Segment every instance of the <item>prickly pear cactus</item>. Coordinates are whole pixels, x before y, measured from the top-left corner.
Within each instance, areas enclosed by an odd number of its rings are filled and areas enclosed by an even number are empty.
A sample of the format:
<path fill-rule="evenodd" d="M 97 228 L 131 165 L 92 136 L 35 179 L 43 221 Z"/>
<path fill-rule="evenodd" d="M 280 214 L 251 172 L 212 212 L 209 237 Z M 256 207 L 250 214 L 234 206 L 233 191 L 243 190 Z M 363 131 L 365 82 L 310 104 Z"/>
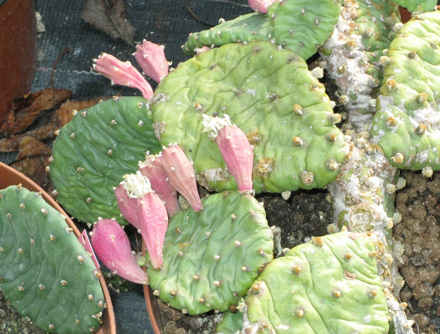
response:
<path fill-rule="evenodd" d="M 212 47 L 224 45 L 230 43 L 238 43 L 256 41 L 269 41 L 273 39 L 273 29 L 267 14 L 253 13 L 248 14 L 242 15 L 232 20 L 221 23 L 208 30 L 203 31 L 190 34 L 187 42 L 183 45 L 182 49 L 187 55 L 191 55 L 195 54 L 197 48 L 201 48 L 205 46 Z"/>
<path fill-rule="evenodd" d="M 307 59 L 318 51 L 333 31 L 334 27 L 338 20 L 341 9 L 340 1 L 332 0 L 325 0 L 317 2 L 306 0 L 283 0 L 275 3 L 269 7 L 268 14 L 274 30 L 274 35 L 276 39 L 276 43 L 295 52 L 303 58 Z"/>
<path fill-rule="evenodd" d="M 151 118 L 145 99 L 138 97 L 125 97 L 104 101 L 95 106 L 77 113 L 73 120 L 62 128 L 54 144 L 53 153 L 53 160 L 50 165 L 50 174 L 56 189 L 57 199 L 69 213 L 79 220 L 85 222 L 92 223 L 97 221 L 98 217 L 115 218 L 122 224 L 128 223 L 121 217 L 113 189 L 122 181 L 124 174 L 134 173 L 138 168 L 138 162 L 145 160 L 145 155 L 148 151 L 153 154 L 159 152 L 161 147 L 154 135 Z"/>
<path fill-rule="evenodd" d="M 438 65 L 440 61 L 440 12 L 435 12 L 419 14 L 404 25 L 399 34 L 390 45 L 388 56 L 390 60 L 389 65 L 385 68 L 384 79 L 377 102 L 377 112 L 373 120 L 371 131 L 372 141 L 382 148 L 386 156 L 394 166 L 405 169 L 419 170 L 425 168 L 440 170 L 440 105 L 439 101 L 440 87 L 440 69 Z"/>
<path fill-rule="evenodd" d="M 377 274 L 375 256 L 376 250 L 374 244 L 363 235 L 345 233 L 343 232 L 322 237 L 313 238 L 311 242 L 295 247 L 286 256 L 272 261 L 265 269 L 249 290 L 246 299 L 247 311 L 244 318 L 243 328 L 249 331 L 258 329 L 258 333 L 338 333 L 345 334 L 358 333 L 383 334 L 388 333 L 388 310 L 381 282 Z"/>
<path fill-rule="evenodd" d="M 228 309 L 230 305 L 237 303 L 244 294 L 263 266 L 272 260 L 273 242 L 273 234 L 267 223 L 264 209 L 251 195 L 242 195 L 237 192 L 224 192 L 202 199 L 204 209 L 199 212 L 189 209 L 180 211 L 173 216 L 170 222 L 163 249 L 163 268 L 154 270 L 147 256 L 148 270 L 150 285 L 154 290 L 154 294 L 173 307 L 190 314 L 200 314 L 211 310 L 224 311 Z"/>
<path fill-rule="evenodd" d="M 396 36 L 395 29 L 400 26 L 400 17 L 398 5 L 390 0 L 352 0 L 344 1 L 339 19 L 332 34 L 319 52 L 326 63 L 326 68 L 330 77 L 335 80 L 340 98 L 340 102 L 349 113 L 349 120 L 355 127 L 360 128 L 369 123 L 375 111 L 375 104 L 371 97 L 376 95 L 382 79 L 381 68 L 386 61 L 383 56 L 391 41 Z"/>
<path fill-rule="evenodd" d="M 96 269 L 90 257 L 58 211 L 51 207 L 40 195 L 19 186 L 11 186 L 0 191 L 0 288 L 11 303 L 21 314 L 29 318 L 39 327 L 48 332 L 55 332 L 61 334 L 80 334 L 98 331 L 101 326 L 101 318 L 104 307 L 104 298 Z"/>
<path fill-rule="evenodd" d="M 253 175 L 255 191 L 281 192 L 300 189 L 322 188 L 336 177 L 340 162 L 344 159 L 347 149 L 342 132 L 333 124 L 340 120 L 339 115 L 334 115 L 330 101 L 319 81 L 308 71 L 307 64 L 296 54 L 267 42 L 253 42 L 248 44 L 230 44 L 208 51 L 181 64 L 161 82 L 151 102 L 151 107 L 156 134 L 164 146 L 174 143 L 180 144 L 190 160 L 194 161 L 194 167 L 200 183 L 215 190 L 236 189 L 236 182 L 227 170 L 219 149 L 203 126 L 203 115 L 229 115 L 232 122 L 244 131 L 254 149 L 254 166 Z"/>

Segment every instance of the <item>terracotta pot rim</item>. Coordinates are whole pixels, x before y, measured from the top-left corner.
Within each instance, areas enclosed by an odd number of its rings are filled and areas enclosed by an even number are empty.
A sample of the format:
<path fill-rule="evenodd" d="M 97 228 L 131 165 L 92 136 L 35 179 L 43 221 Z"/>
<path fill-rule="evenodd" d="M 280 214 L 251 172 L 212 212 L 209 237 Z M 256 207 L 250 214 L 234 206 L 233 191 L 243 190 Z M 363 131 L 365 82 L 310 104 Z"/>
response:
<path fill-rule="evenodd" d="M 46 202 L 56 209 L 66 217 L 66 222 L 78 238 L 81 234 L 79 230 L 67 214 L 53 198 L 38 185 L 28 177 L 0 161 L 0 189 L 4 188 L 8 186 L 22 184 L 22 186 L 32 191 L 41 193 Z M 108 288 L 103 275 L 101 275 L 100 280 L 101 286 L 104 294 L 106 305 L 103 316 L 103 325 L 99 331 L 94 334 L 116 334 L 116 324 L 113 306 Z"/>

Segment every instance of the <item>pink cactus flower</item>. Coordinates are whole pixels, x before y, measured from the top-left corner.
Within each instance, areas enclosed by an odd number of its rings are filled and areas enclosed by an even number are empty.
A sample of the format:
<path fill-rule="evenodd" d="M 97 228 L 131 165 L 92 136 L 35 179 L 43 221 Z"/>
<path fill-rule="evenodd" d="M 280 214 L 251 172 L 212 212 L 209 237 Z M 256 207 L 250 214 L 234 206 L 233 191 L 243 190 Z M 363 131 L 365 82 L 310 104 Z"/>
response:
<path fill-rule="evenodd" d="M 268 12 L 268 8 L 275 2 L 279 0 L 249 0 L 248 2 L 251 8 L 256 11 L 261 13 L 265 14 Z"/>
<path fill-rule="evenodd" d="M 173 186 L 188 202 L 195 212 L 203 210 L 203 208 L 198 190 L 194 167 L 185 154 L 179 145 L 175 144 L 163 149 L 160 159 L 163 166 L 168 176 L 170 182 Z"/>
<path fill-rule="evenodd" d="M 124 62 L 121 61 L 109 54 L 103 53 L 96 59 L 94 59 L 95 64 L 93 66 L 94 70 L 99 73 L 108 78 L 112 81 L 112 84 L 116 84 L 128 87 L 136 88 L 141 91 L 142 94 L 145 99 L 149 100 L 153 94 L 153 90 L 151 86 L 137 69 L 128 61 Z"/>
<path fill-rule="evenodd" d="M 109 219 L 102 219 L 93 225 L 93 230 L 91 238 L 91 243 L 96 254 L 106 267 L 125 279 L 140 284 L 148 284 L 148 277 L 136 261 L 131 249 L 130 243 L 128 237 L 123 229 L 115 220 Z"/>
<path fill-rule="evenodd" d="M 169 63 L 165 56 L 164 50 L 164 46 L 160 45 L 144 40 L 143 43 L 137 46 L 137 50 L 134 54 L 136 60 L 143 70 L 145 75 L 147 75 L 158 83 L 160 83 L 164 77 L 168 74 L 169 68 Z"/>
<path fill-rule="evenodd" d="M 253 183 L 252 179 L 253 163 L 253 149 L 249 142 L 245 133 L 235 125 L 232 125 L 229 117 L 226 113 L 223 119 L 219 117 L 211 117 L 207 115 L 203 115 L 204 119 L 203 125 L 205 126 L 204 132 L 210 132 L 210 137 L 215 138 L 229 172 L 232 174 L 236 181 L 239 191 L 244 192 L 253 192 Z"/>
<path fill-rule="evenodd" d="M 128 195 L 129 200 L 124 202 L 128 205 L 124 207 L 120 208 L 124 218 L 127 213 L 125 210 L 130 210 L 128 216 L 135 217 L 133 225 L 139 229 L 147 248 L 153 267 L 157 269 L 161 267 L 163 262 L 163 246 L 168 224 L 168 217 L 166 207 L 158 195 L 152 190 L 150 181 L 137 170 L 137 174 L 124 175 L 124 180 L 121 184 Z"/>
<path fill-rule="evenodd" d="M 180 210 L 178 201 L 177 196 L 177 190 L 173 187 L 169 181 L 168 176 L 165 170 L 160 161 L 159 156 L 151 155 L 147 156 L 145 161 L 139 164 L 139 168 L 142 174 L 148 178 L 151 184 L 152 189 L 156 192 L 164 203 L 166 207 L 169 216 L 171 217 Z"/>

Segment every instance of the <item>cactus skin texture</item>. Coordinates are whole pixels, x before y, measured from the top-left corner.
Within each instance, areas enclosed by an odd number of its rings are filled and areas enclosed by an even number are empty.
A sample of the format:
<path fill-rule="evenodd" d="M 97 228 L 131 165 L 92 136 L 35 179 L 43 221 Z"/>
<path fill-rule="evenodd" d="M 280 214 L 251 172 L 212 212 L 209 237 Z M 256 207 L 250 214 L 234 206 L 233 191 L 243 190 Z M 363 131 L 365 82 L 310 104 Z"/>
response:
<path fill-rule="evenodd" d="M 396 36 L 395 29 L 400 26 L 400 17 L 398 5 L 390 0 L 346 0 L 343 5 L 339 19 L 332 34 L 320 50 L 321 57 L 327 62 L 326 68 L 330 78 L 334 80 L 340 96 L 340 102 L 349 113 L 349 120 L 356 128 L 361 128 L 366 124 L 370 124 L 372 118 L 375 111 L 375 105 L 370 102 L 377 95 L 382 77 L 381 69 L 385 58 L 382 57 L 386 52 L 391 40 Z"/>
<path fill-rule="evenodd" d="M 150 285 L 160 299 L 185 313 L 198 314 L 214 310 L 223 312 L 228 309 L 230 305 L 237 303 L 244 294 L 263 266 L 272 260 L 273 242 L 273 234 L 267 223 L 264 209 L 251 195 L 242 195 L 237 192 L 223 192 L 202 199 L 204 209 L 200 212 L 196 212 L 190 208 L 178 212 L 171 218 L 163 249 L 163 267 L 159 270 L 153 269 L 147 253 L 147 272 L 150 279 Z"/>
<path fill-rule="evenodd" d="M 347 146 L 339 129 L 334 125 L 335 119 L 330 101 L 319 81 L 308 71 L 307 64 L 296 54 L 267 42 L 253 42 L 248 44 L 229 44 L 203 53 L 181 64 L 162 81 L 150 103 L 156 133 L 163 146 L 178 142 L 193 163 L 199 183 L 217 191 L 237 188 L 236 182 L 226 169 L 226 165 L 215 142 L 203 129 L 203 115 L 223 117 L 226 113 L 230 116 L 231 122 L 243 130 L 254 149 L 253 185 L 256 193 L 264 191 L 280 193 L 289 190 L 323 188 L 336 177 L 339 165 L 345 157 Z M 182 87 L 177 92 L 175 87 Z"/>
<path fill-rule="evenodd" d="M 243 326 L 250 332 L 255 329 L 255 333 L 324 334 L 329 333 L 350 334 L 355 333 L 384 334 L 388 333 L 388 309 L 380 278 L 377 275 L 376 262 L 374 257 L 370 257 L 368 253 L 376 251 L 373 242 L 361 235 L 343 232 L 321 237 L 314 237 L 312 241 L 294 248 L 284 257 L 272 261 L 265 269 L 249 290 L 245 301 L 247 305 Z"/>
<path fill-rule="evenodd" d="M 408 9 L 411 13 L 417 13 L 427 11 L 432 11 L 436 8 L 437 2 L 436 0 L 393 0 L 401 6 Z"/>
<path fill-rule="evenodd" d="M 331 34 L 335 25 L 338 21 L 339 15 L 341 11 L 340 1 L 330 0 L 326 0 L 317 2 L 306 0 L 282 0 L 269 7 L 268 14 L 274 29 L 274 34 L 277 44 L 289 49 L 293 51 L 305 59 L 307 59 L 317 52 Z"/>
<path fill-rule="evenodd" d="M 388 54 L 390 61 L 384 72 L 384 79 L 377 101 L 377 112 L 374 116 L 370 132 L 373 142 L 379 145 L 383 150 L 386 156 L 394 166 L 404 169 L 419 170 L 429 166 L 434 170 L 440 170 L 440 103 L 439 99 L 440 89 L 440 66 L 440 13 L 436 11 L 417 15 L 404 25 L 399 34 L 391 43 Z"/>
<path fill-rule="evenodd" d="M 123 175 L 133 173 L 138 170 L 138 162 L 144 160 L 147 150 L 153 154 L 160 151 L 161 147 L 154 135 L 152 126 L 151 117 L 145 99 L 138 97 L 125 97 L 104 101 L 95 106 L 77 113 L 71 122 L 62 128 L 54 144 L 53 153 L 53 160 L 50 165 L 50 174 L 58 194 L 57 199 L 69 214 L 81 221 L 87 223 L 95 223 L 99 217 L 114 218 L 121 224 L 128 224 L 121 216 L 113 188 L 117 187 Z"/>
<path fill-rule="evenodd" d="M 190 34 L 187 41 L 182 48 L 185 54 L 190 55 L 196 54 L 197 49 L 207 46 L 212 47 L 224 45 L 230 43 L 245 43 L 253 41 L 271 41 L 273 38 L 273 29 L 266 14 L 254 13 L 242 15 L 232 20 L 224 22 L 207 30 Z"/>
<path fill-rule="evenodd" d="M 39 327 L 48 332 L 63 334 L 83 334 L 97 331 L 101 326 L 101 318 L 104 307 L 104 297 L 99 280 L 99 274 L 92 260 L 58 211 L 53 208 L 39 195 L 19 186 L 11 186 L 0 191 L 0 287 L 13 306 L 24 316 L 28 317 Z"/>
<path fill-rule="evenodd" d="M 218 334 L 240 334 L 242 329 L 243 321 L 243 314 L 238 310 L 237 309 L 235 313 L 234 313 L 230 311 L 225 312 L 221 321 L 217 325 L 215 333 Z"/>

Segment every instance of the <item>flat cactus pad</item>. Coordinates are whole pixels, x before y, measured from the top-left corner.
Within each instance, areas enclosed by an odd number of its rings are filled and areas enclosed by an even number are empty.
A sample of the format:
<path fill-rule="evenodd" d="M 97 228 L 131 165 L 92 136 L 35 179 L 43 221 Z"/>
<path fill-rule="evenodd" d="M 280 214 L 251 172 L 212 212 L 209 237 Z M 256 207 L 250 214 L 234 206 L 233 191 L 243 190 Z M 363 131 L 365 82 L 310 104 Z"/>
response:
<path fill-rule="evenodd" d="M 372 141 L 378 144 L 392 164 L 400 168 L 418 170 L 428 166 L 434 170 L 440 170 L 440 26 L 440 12 L 432 12 L 417 15 L 403 26 L 398 37 L 394 39 L 390 46 L 388 54 L 390 61 L 389 65 L 385 68 L 383 83 L 377 101 L 377 112 L 374 116 L 371 131 Z"/>
<path fill-rule="evenodd" d="M 335 25 L 338 21 L 339 15 L 341 11 L 341 6 L 340 1 L 334 0 L 322 0 L 318 2 L 306 0 L 283 0 L 275 3 L 269 7 L 268 14 L 270 18 L 277 44 L 289 49 L 293 51 L 305 59 L 307 59 L 317 52 L 331 34 Z"/>
<path fill-rule="evenodd" d="M 348 334 L 356 333 L 383 334 L 388 333 L 388 308 L 381 281 L 377 274 L 376 261 L 374 257 L 375 246 L 369 239 L 359 235 L 341 232 L 320 238 L 314 238 L 311 242 L 295 247 L 286 256 L 272 261 L 253 284 L 246 298 L 248 323 L 244 323 L 250 333 L 250 328 L 259 329 L 258 333 L 276 333 L 327 334 L 331 333 Z"/>
<path fill-rule="evenodd" d="M 280 48 L 268 42 L 254 42 L 246 44 L 229 44 L 203 53 L 181 64 L 163 80 L 158 87 L 150 105 L 156 134 L 164 146 L 174 143 L 180 144 L 189 158 L 193 162 L 198 179 L 201 184 L 219 191 L 226 189 L 236 189 L 235 179 L 226 171 L 226 166 L 216 142 L 211 139 L 208 132 L 204 132 L 203 115 L 229 115 L 232 122 L 244 131 L 254 149 L 254 187 L 255 191 L 282 192 L 302 188 L 307 189 L 324 187 L 334 179 L 347 150 L 343 135 L 334 124 L 339 118 L 333 112 L 329 98 L 325 93 L 323 85 L 310 73 L 304 60 L 291 51 Z"/>
<path fill-rule="evenodd" d="M 55 332 L 61 334 L 83 334 L 97 331 L 101 326 L 101 318 L 104 307 L 104 297 L 94 263 L 60 213 L 45 202 L 41 195 L 18 186 L 11 186 L 0 191 L 0 288 L 11 303 L 22 315 L 28 317 L 39 327 L 48 332 Z"/>
<path fill-rule="evenodd" d="M 196 212 L 191 209 L 180 211 L 171 218 L 163 249 L 163 268 L 158 270 L 149 265 L 147 270 L 154 293 L 163 301 L 174 307 L 190 314 L 200 314 L 211 310 L 224 311 L 231 305 L 238 302 L 256 277 L 263 266 L 272 260 L 273 244 L 273 234 L 267 223 L 263 207 L 251 195 L 242 195 L 237 192 L 223 192 L 202 199 L 204 209 L 200 212 Z"/>
<path fill-rule="evenodd" d="M 145 155 L 148 151 L 153 154 L 159 152 L 161 148 L 153 132 L 151 117 L 145 99 L 138 97 L 125 97 L 104 101 L 89 109 L 78 112 L 71 122 L 62 128 L 54 144 L 53 153 L 53 160 L 50 165 L 50 174 L 55 186 L 58 200 L 67 212 L 79 220 L 88 223 L 95 223 L 99 217 L 106 218 L 116 218 L 120 224 L 127 224 L 120 214 L 113 188 L 117 186 L 123 179 L 123 175 L 133 173 L 138 169 L 138 161 L 145 161 Z"/>

